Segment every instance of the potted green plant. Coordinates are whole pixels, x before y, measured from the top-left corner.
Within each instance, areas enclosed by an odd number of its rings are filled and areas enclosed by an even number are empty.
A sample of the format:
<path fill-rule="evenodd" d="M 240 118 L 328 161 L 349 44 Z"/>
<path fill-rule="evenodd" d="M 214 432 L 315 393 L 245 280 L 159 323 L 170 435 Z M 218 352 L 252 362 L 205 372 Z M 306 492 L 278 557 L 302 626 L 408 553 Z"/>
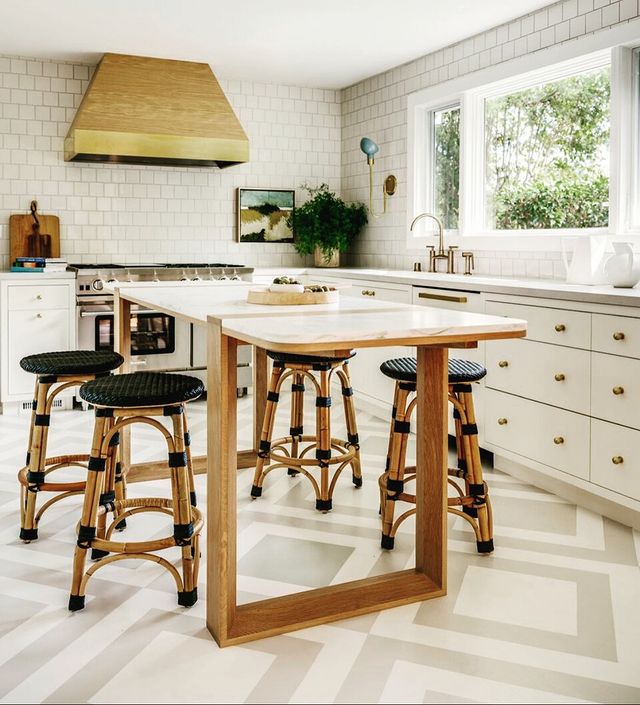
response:
<path fill-rule="evenodd" d="M 306 185 L 302 187 L 310 194 L 310 199 L 302 205 L 294 209 L 288 218 L 288 225 L 295 234 L 294 245 L 299 254 L 305 255 L 314 254 L 316 267 L 339 267 L 339 253 L 346 251 L 353 240 L 362 230 L 367 222 L 367 211 L 365 205 L 361 203 L 348 204 L 330 190 L 326 183 L 314 188 Z"/>

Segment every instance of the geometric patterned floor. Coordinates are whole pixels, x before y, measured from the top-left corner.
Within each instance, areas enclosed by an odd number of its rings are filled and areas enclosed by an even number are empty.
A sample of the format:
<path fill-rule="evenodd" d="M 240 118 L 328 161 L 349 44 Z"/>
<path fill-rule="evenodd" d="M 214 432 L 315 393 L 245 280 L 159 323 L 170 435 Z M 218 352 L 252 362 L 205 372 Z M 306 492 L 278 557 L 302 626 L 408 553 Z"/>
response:
<path fill-rule="evenodd" d="M 79 499 L 60 503 L 44 516 L 39 541 L 26 546 L 17 539 L 18 497 L 15 473 L 24 456 L 29 415 L 2 415 L 0 425 L 0 701 L 15 703 L 177 703 L 352 703 L 585 702 L 636 703 L 640 701 L 640 535 L 630 529 L 487 467 L 494 509 L 496 550 L 489 558 L 476 555 L 474 534 L 462 519 L 449 517 L 449 592 L 446 597 L 220 650 L 204 626 L 204 585 L 200 585 L 201 600 L 189 610 L 177 606 L 173 581 L 167 572 L 148 562 L 124 561 L 97 572 L 89 584 L 86 610 L 73 614 L 66 611 Z M 362 490 L 353 489 L 348 473 L 337 486 L 332 513 L 317 514 L 308 480 L 271 473 L 261 499 L 250 501 L 251 469 L 239 472 L 238 600 L 249 601 L 409 567 L 413 560 L 411 519 L 402 526 L 393 552 L 380 551 L 377 482 L 386 450 L 388 424 L 360 410 L 358 417 L 365 480 Z M 53 414 L 49 456 L 88 447 L 93 416 L 80 411 L 60 411 Z M 134 460 L 158 458 L 160 446 L 153 430 L 144 428 L 134 433 Z M 146 515 L 126 530 L 131 539 L 166 533 L 165 519 Z M 204 452 L 204 405 L 191 405 L 190 421 L 195 453 Z M 130 496 L 166 495 L 166 482 L 129 485 Z M 250 432 L 251 400 L 239 402 L 239 433 Z M 197 477 L 199 505 L 205 506 L 205 481 Z M 337 406 L 333 410 L 337 429 L 341 416 Z"/>

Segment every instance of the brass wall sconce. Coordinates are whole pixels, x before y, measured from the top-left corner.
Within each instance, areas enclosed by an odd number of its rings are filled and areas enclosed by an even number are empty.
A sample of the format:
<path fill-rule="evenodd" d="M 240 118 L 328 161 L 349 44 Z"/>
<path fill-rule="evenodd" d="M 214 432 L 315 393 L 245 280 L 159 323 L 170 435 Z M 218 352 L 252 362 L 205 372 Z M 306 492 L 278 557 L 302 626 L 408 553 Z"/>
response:
<path fill-rule="evenodd" d="M 385 180 L 383 186 L 383 210 L 380 214 L 375 212 L 373 206 L 374 155 L 380 150 L 378 146 L 371 138 L 363 137 L 360 142 L 360 149 L 367 157 L 367 163 L 369 167 L 369 210 L 371 215 L 375 218 L 379 218 L 387 212 L 387 196 L 394 195 L 397 185 L 397 178 L 393 175 L 388 175 Z"/>

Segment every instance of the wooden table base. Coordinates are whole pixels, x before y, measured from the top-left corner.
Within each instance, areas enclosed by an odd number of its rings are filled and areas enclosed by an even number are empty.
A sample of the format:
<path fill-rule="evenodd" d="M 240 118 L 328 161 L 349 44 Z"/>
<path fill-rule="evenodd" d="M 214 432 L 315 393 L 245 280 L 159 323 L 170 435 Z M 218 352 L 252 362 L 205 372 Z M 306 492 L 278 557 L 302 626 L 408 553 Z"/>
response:
<path fill-rule="evenodd" d="M 418 347 L 418 387 L 421 391 L 417 404 L 416 563 L 416 568 L 241 605 L 237 605 L 237 519 L 236 476 L 237 467 L 236 388 L 237 341 L 223 334 L 220 324 L 210 320 L 208 327 L 208 460 L 209 464 L 207 502 L 207 626 L 220 646 L 227 646 L 444 595 L 446 591 L 447 366 L 447 349 L 438 347 Z M 263 397 L 259 384 L 256 391 Z"/>

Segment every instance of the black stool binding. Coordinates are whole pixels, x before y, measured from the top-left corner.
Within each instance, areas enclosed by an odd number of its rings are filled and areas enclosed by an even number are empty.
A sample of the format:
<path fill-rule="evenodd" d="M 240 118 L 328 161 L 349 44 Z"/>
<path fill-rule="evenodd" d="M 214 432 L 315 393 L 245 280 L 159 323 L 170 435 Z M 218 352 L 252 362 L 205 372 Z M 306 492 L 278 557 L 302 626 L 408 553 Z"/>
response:
<path fill-rule="evenodd" d="M 61 468 L 76 466 L 86 468 L 87 455 L 66 455 L 48 458 L 46 456 L 51 411 L 55 398 L 66 389 L 77 386 L 101 376 L 109 375 L 123 363 L 122 356 L 113 352 L 80 350 L 42 353 L 24 357 L 20 362 L 21 368 L 27 372 L 35 374 L 36 378 L 27 453 L 25 466 L 18 473 L 18 480 L 21 486 L 21 519 L 20 538 L 27 543 L 38 539 L 38 526 L 43 513 L 55 503 L 66 497 L 82 493 L 85 487 L 85 481 L 69 482 L 52 482 L 49 477 L 50 473 Z M 56 493 L 36 513 L 37 497 L 40 492 Z M 124 480 L 118 472 L 116 488 L 119 494 L 124 498 Z"/>
<path fill-rule="evenodd" d="M 89 579 L 100 567 L 122 559 L 135 558 L 156 562 L 170 572 L 176 582 L 179 605 L 191 607 L 197 600 L 197 581 L 200 555 L 199 537 L 203 524 L 202 514 L 195 507 L 195 493 L 185 409 L 185 403 L 200 396 L 205 389 L 199 379 L 185 375 L 138 372 L 94 380 L 80 387 L 80 397 L 96 407 L 94 433 L 82 514 L 78 530 L 78 539 L 75 551 L 69 609 L 75 611 L 84 608 L 86 586 Z M 171 469 L 171 499 L 151 498 L 123 499 L 115 494 L 114 451 L 121 430 L 132 423 L 144 423 L 160 430 L 168 446 L 168 464 Z M 129 516 L 149 511 L 165 513 L 173 518 L 173 535 L 158 539 L 124 543 L 111 540 L 113 531 Z M 180 547 L 182 558 L 182 577 L 175 566 L 153 552 L 175 546 Z M 89 548 L 98 560 L 85 572 L 86 553 Z M 171 432 L 154 417 L 171 417 Z M 114 514 L 111 523 L 107 525 L 107 513 Z"/>
<path fill-rule="evenodd" d="M 473 403 L 472 384 L 486 376 L 486 369 L 480 364 L 468 360 L 450 359 L 448 366 L 448 398 L 454 409 L 455 430 L 458 468 L 449 470 L 449 484 L 455 489 L 455 496 L 448 499 L 448 512 L 462 517 L 470 523 L 475 533 L 478 552 L 482 554 L 490 553 L 494 550 L 492 512 L 487 486 L 483 478 Z M 399 500 L 415 504 L 415 495 L 405 492 L 405 483 L 415 479 L 415 467 L 405 467 L 411 416 L 416 404 L 417 362 L 415 358 L 397 358 L 383 363 L 380 368 L 381 372 L 396 381 L 395 392 L 385 472 L 379 477 L 382 524 L 381 546 L 392 550 L 399 525 L 415 512 L 415 508 L 407 510 L 394 522 L 395 505 Z"/>
<path fill-rule="evenodd" d="M 274 361 L 272 371 L 255 474 L 251 494 L 254 499 L 261 496 L 265 477 L 274 469 L 287 468 L 289 475 L 302 474 L 310 480 L 316 495 L 316 509 L 325 512 L 331 510 L 333 492 L 338 479 L 344 468 L 350 464 L 352 471 L 352 482 L 357 488 L 362 486 L 359 446 L 355 412 L 348 368 L 348 361 L 355 353 L 340 357 L 319 357 L 267 351 L 268 356 Z M 272 440 L 276 411 L 282 385 L 289 377 L 292 382 L 292 396 L 290 436 Z M 342 392 L 347 434 L 347 441 L 331 436 L 330 411 L 332 401 L 330 392 L 331 380 L 334 373 L 338 376 Z M 305 435 L 303 426 L 305 380 L 310 381 L 316 393 L 316 430 L 314 435 Z M 313 468 L 320 468 L 320 483 L 309 470 Z M 330 468 L 336 469 L 330 478 Z M 311 457 L 311 451 L 315 451 L 315 457 Z M 300 444 L 308 444 L 303 449 Z"/>

